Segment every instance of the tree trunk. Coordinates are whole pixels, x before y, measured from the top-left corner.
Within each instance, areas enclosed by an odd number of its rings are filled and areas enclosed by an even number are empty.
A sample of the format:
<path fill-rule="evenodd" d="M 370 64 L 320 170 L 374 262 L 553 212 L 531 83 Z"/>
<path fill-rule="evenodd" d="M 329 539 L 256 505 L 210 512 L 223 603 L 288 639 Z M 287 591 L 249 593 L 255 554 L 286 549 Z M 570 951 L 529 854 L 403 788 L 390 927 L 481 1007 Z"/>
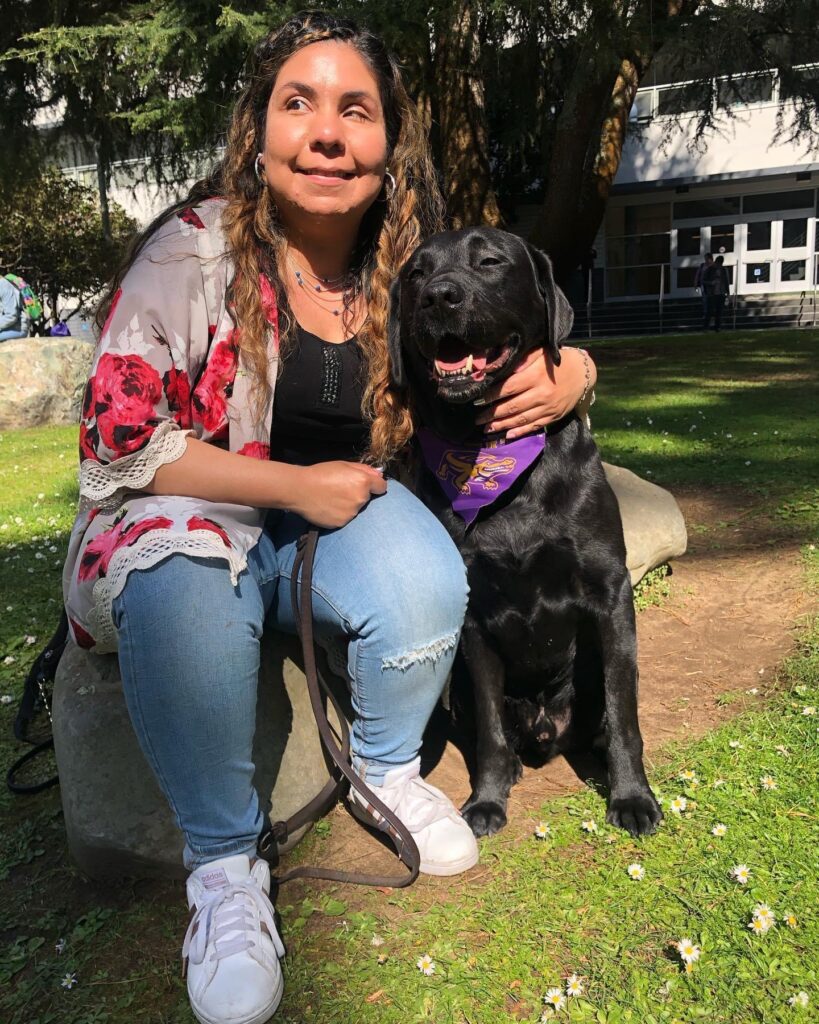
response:
<path fill-rule="evenodd" d="M 476 11 L 472 0 L 456 0 L 447 15 L 439 22 L 436 41 L 435 64 L 442 161 L 448 214 L 453 228 L 459 228 L 475 224 L 503 225 L 495 194 L 492 188 L 488 151 L 488 129 L 486 117 L 484 87 L 480 67 L 480 49 Z"/>
<path fill-rule="evenodd" d="M 577 88 L 567 95 L 557 126 L 547 175 L 548 189 L 542 210 L 532 234 L 532 241 L 552 256 L 557 280 L 565 283 L 593 246 L 619 165 L 626 134 L 629 113 L 641 76 L 635 64 L 629 60 L 622 60 L 620 68 L 600 69 L 596 76 L 578 69 L 574 79 L 581 78 Z"/>
<path fill-rule="evenodd" d="M 532 234 L 532 241 L 552 256 L 557 280 L 565 285 L 592 248 L 618 170 L 627 133 L 629 113 L 638 88 L 657 52 L 663 45 L 668 20 L 694 14 L 700 0 L 647 0 L 640 22 L 616 26 L 607 11 L 608 24 L 591 24 L 586 34 L 587 41 L 565 93 L 565 101 L 558 120 L 545 177 L 547 184 L 546 198 Z M 605 37 L 605 32 L 622 40 L 619 54 L 613 48 L 611 58 L 602 57 L 595 41 Z"/>
<path fill-rule="evenodd" d="M 97 148 L 97 181 L 101 215 L 101 219 L 103 235 L 107 243 L 111 244 L 113 239 L 108 196 L 108 188 L 110 180 L 110 162 L 104 141 Z"/>

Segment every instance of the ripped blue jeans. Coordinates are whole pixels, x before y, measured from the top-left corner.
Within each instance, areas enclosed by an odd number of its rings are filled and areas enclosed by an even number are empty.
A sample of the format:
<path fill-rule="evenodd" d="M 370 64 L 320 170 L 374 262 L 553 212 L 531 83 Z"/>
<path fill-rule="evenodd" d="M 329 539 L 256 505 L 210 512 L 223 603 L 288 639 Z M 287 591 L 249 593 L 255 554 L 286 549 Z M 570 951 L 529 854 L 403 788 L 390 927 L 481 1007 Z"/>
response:
<path fill-rule="evenodd" d="M 252 752 L 262 629 L 296 632 L 290 597 L 290 575 L 298 539 L 307 525 L 294 513 L 272 512 L 260 541 L 248 556 L 248 567 L 233 588 L 225 563 L 174 555 L 149 569 L 132 571 L 114 606 L 124 691 L 135 732 L 186 837 L 185 865 L 190 869 L 229 854 L 253 853 L 264 820 L 253 782 Z M 390 479 L 386 494 L 375 498 L 343 529 L 321 531 L 313 571 L 313 608 L 317 637 L 345 645 L 354 717 L 351 738 L 354 766 L 376 785 L 390 768 L 411 761 L 420 751 L 423 732 L 445 684 L 455 653 L 467 601 L 465 570 L 457 549 L 437 519 L 402 485 Z"/>

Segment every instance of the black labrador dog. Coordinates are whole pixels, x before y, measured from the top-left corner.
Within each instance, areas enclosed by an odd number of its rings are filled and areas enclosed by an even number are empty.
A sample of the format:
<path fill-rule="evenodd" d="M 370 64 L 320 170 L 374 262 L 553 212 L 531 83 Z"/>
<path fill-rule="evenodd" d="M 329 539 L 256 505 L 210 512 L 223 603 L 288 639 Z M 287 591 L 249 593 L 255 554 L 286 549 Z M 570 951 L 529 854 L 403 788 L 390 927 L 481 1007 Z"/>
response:
<path fill-rule="evenodd" d="M 635 619 L 619 509 L 589 430 L 573 413 L 536 438 L 542 449 L 522 472 L 515 444 L 478 449 L 487 442 L 475 424 L 475 400 L 512 373 L 526 352 L 544 345 L 555 364 L 560 364 L 560 342 L 570 331 L 573 311 L 554 281 L 549 257 L 515 236 L 495 229 L 474 228 L 438 234 L 417 249 L 392 286 L 389 341 L 395 385 L 411 389 L 426 460 L 417 479 L 418 494 L 442 521 L 458 545 L 467 567 L 470 595 L 460 650 L 472 694 L 476 747 L 473 792 L 461 811 L 476 835 L 493 834 L 505 825 L 508 794 L 521 775 L 520 753 L 540 764 L 560 751 L 590 750 L 597 739 L 605 741 L 610 793 L 607 821 L 637 835 L 653 832 L 663 816 L 644 773 L 638 717 Z"/>

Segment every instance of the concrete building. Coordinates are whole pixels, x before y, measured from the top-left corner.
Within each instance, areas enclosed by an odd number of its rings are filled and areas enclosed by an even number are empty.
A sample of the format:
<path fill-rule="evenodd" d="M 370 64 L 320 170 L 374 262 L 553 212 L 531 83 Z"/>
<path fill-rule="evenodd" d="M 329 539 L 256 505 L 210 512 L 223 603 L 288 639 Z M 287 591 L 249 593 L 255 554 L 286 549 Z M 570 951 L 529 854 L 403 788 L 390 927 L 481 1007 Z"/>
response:
<path fill-rule="evenodd" d="M 653 85 L 640 89 L 631 112 L 631 128 L 598 242 L 594 297 L 607 305 L 666 301 L 667 310 L 685 308 L 673 300 L 696 299 L 694 277 L 705 253 L 723 254 L 737 308 L 780 312 L 813 301 L 813 290 L 819 279 L 819 231 L 817 227 L 817 184 L 819 180 L 819 153 L 801 142 L 776 137 L 779 124 L 789 124 L 791 100 L 783 94 L 775 71 L 731 81 L 717 79 L 713 84 L 719 106 L 730 107 L 732 116 L 723 120 L 719 131 L 696 141 L 696 87 L 682 83 Z"/>

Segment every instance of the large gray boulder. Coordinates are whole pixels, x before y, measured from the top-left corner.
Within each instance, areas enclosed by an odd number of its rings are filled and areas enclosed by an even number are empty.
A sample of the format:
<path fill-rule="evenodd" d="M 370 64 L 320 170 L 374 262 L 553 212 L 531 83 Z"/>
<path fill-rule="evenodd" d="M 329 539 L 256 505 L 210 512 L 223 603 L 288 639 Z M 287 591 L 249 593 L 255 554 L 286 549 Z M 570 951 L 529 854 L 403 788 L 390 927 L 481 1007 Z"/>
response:
<path fill-rule="evenodd" d="M 69 644 L 59 664 L 53 695 L 54 740 L 68 844 L 74 860 L 84 872 L 94 878 L 131 877 L 185 877 L 182 861 L 183 838 L 137 742 L 125 704 L 116 655 L 96 655 Z M 319 792 L 329 777 L 308 698 L 297 641 L 293 637 L 268 633 L 263 644 L 257 708 L 257 727 L 254 747 L 255 783 L 264 807 L 268 801 L 270 822 L 289 817 Z M 304 834 L 304 829 L 279 850 L 289 849 Z"/>
<path fill-rule="evenodd" d="M 0 343 L 0 430 L 49 425 L 67 425 L 79 422 L 82 398 L 94 354 L 94 345 L 87 341 L 72 337 L 18 339 Z"/>
<path fill-rule="evenodd" d="M 629 470 L 604 463 L 606 476 L 617 498 L 622 519 L 627 553 L 626 563 L 631 575 L 632 586 L 636 584 L 648 571 L 684 554 L 687 546 L 687 533 L 684 519 L 676 501 L 670 492 L 641 478 Z"/>

